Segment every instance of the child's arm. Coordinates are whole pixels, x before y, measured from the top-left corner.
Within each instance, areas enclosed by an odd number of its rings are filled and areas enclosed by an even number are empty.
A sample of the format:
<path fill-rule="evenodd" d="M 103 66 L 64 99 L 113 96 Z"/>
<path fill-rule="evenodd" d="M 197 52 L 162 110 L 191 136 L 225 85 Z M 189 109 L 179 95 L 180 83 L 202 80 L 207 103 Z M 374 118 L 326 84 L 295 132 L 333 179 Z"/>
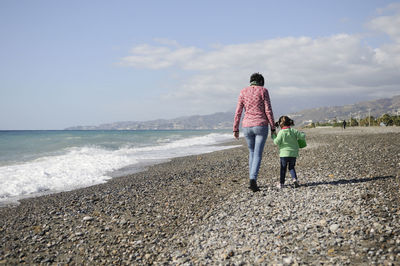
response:
<path fill-rule="evenodd" d="M 276 134 L 272 134 L 272 137 L 274 144 L 279 145 L 280 145 L 282 140 L 281 136 L 281 132 L 280 130 L 276 136 Z"/>
<path fill-rule="evenodd" d="M 297 139 L 305 140 L 305 133 L 304 132 L 296 131 L 298 130 L 295 131 Z"/>

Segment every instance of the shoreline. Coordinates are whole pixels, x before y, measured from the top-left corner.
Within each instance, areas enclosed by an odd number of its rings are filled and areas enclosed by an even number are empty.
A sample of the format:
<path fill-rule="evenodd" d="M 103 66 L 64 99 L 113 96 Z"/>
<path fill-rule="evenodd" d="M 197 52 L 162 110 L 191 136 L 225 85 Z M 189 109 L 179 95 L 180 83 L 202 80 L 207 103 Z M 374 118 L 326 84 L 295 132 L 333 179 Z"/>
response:
<path fill-rule="evenodd" d="M 228 143 L 241 143 L 240 147 L 205 154 L 174 158 L 167 162 L 151 166 L 141 172 L 111 179 L 106 183 L 71 191 L 22 200 L 19 206 L 0 208 L 0 232 L 2 247 L 0 254 L 0 263 L 11 264 L 23 263 L 100 264 L 186 264 L 229 264 L 310 263 L 321 262 L 347 264 L 377 262 L 400 263 L 399 188 L 399 146 L 399 127 L 388 130 L 383 129 L 361 130 L 306 130 L 308 147 L 302 150 L 296 167 L 302 187 L 293 190 L 290 185 L 281 191 L 275 188 L 279 175 L 278 151 L 268 138 L 260 171 L 259 182 L 261 192 L 253 193 L 248 189 L 247 164 L 247 147 L 243 138 Z"/>
<path fill-rule="evenodd" d="M 143 159 L 140 155 L 133 155 L 138 157 L 131 164 L 112 169 L 105 172 L 99 173 L 95 176 L 90 176 L 86 179 L 83 177 L 77 178 L 75 174 L 76 181 L 72 182 L 68 182 L 68 180 L 57 181 L 61 184 L 55 187 L 47 184 L 48 181 L 43 181 L 40 183 L 33 186 L 36 191 L 27 194 L 30 188 L 26 190 L 19 189 L 19 187 L 24 187 L 24 183 L 20 180 L 20 186 L 15 186 L 18 188 L 17 191 L 2 190 L 3 196 L 0 201 L 0 208 L 8 206 L 18 206 L 20 200 L 27 199 L 64 192 L 76 190 L 82 188 L 93 186 L 106 183 L 112 179 L 134 174 L 145 170 L 153 165 L 159 164 L 171 160 L 172 158 L 189 156 L 204 153 L 208 153 L 220 149 L 226 149 L 224 148 L 218 148 L 218 146 L 227 146 L 223 143 L 229 143 L 231 140 L 216 140 L 216 142 L 211 144 L 198 145 L 183 147 L 187 149 L 191 146 L 191 149 L 178 152 L 172 148 L 170 153 L 165 152 L 160 155 L 159 153 L 154 153 L 153 156 L 149 155 L 145 155 Z M 145 147 L 154 148 L 164 147 L 163 145 L 153 144 Z M 190 136 L 185 138 L 189 140 L 200 137 L 198 136 Z M 12 194 L 23 193 L 16 196 L 10 196 L 6 197 L 7 193 Z M 17 166 L 19 165 L 23 167 L 25 163 L 21 162 L 14 164 Z M 80 165 L 78 166 L 82 168 L 81 174 L 85 175 L 85 169 Z M 34 161 L 43 158 L 39 157 L 31 162 L 26 162 L 30 164 L 36 162 Z M 64 170 L 65 174 L 69 170 L 73 173 L 73 169 Z M 54 176 L 53 180 L 57 180 L 57 172 Z M 17 176 L 16 181 L 24 178 Z M 80 182 L 84 180 L 91 180 L 89 182 Z M 96 165 L 96 162 L 92 160 L 93 165 Z M 24 174 L 29 176 L 26 170 Z M 61 167 L 59 172 L 63 173 Z M 35 173 L 33 174 L 40 175 L 41 173 Z M 60 154 L 60 156 L 64 156 L 66 154 Z M 51 164 L 47 166 L 51 168 Z M 18 173 L 18 169 L 14 171 Z M 13 167 L 14 165 L 10 165 L 8 166 Z M 65 185 L 61 186 L 63 182 Z M 108 164 L 105 160 L 104 163 Z M 46 180 L 46 177 L 42 179 Z"/>

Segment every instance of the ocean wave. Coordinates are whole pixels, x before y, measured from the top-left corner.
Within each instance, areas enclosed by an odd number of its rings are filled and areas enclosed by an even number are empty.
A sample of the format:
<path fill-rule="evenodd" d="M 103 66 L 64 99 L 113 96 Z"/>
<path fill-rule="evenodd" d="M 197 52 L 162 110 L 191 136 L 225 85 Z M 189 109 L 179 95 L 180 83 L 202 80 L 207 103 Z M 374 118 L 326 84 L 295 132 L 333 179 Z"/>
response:
<path fill-rule="evenodd" d="M 223 142 L 233 138 L 228 134 L 211 133 L 207 135 L 187 138 L 164 143 L 160 143 L 144 147 L 133 147 L 125 146 L 119 149 L 114 150 L 93 146 L 88 146 L 68 148 L 65 153 L 53 156 L 46 156 L 27 162 L 19 164 L 0 166 L 0 201 L 8 200 L 46 191 L 53 191 L 51 192 L 64 191 L 104 183 L 112 177 L 111 173 L 119 169 L 137 164 L 142 160 L 163 160 L 183 156 L 206 153 L 227 148 L 229 146 L 215 146 L 215 144 Z"/>

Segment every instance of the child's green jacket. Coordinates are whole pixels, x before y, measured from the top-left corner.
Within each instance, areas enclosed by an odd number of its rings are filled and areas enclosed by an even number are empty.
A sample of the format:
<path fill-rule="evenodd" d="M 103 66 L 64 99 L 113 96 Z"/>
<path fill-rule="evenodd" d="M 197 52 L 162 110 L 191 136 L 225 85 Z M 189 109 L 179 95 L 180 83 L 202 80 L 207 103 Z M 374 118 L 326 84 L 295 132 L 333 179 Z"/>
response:
<path fill-rule="evenodd" d="M 305 135 L 304 133 L 292 128 L 287 128 L 285 129 L 281 129 L 278 133 L 277 135 L 272 135 L 273 140 L 275 144 L 279 146 L 280 152 L 280 157 L 298 157 L 298 153 L 299 149 L 298 140 L 299 139 L 305 140 Z"/>

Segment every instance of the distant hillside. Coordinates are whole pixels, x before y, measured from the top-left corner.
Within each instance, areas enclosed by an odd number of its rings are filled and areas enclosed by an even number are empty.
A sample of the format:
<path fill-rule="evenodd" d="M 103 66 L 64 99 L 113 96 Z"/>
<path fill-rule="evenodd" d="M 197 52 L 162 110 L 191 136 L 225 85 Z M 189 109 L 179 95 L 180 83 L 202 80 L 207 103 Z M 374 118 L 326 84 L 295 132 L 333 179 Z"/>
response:
<path fill-rule="evenodd" d="M 363 118 L 368 117 L 369 114 L 374 117 L 379 117 L 386 113 L 391 114 L 395 114 L 400 113 L 400 95 L 390 98 L 380 99 L 342 106 L 326 107 L 322 107 L 304 110 L 294 113 L 287 115 L 294 119 L 297 126 L 300 126 L 308 124 L 312 122 L 326 122 L 331 121 L 334 119 L 340 120 L 349 119 L 351 115 L 351 117 L 356 118 L 358 117 Z"/>
<path fill-rule="evenodd" d="M 223 112 L 207 115 L 186 116 L 168 120 L 163 119 L 141 122 L 130 121 L 105 124 L 97 126 L 80 126 L 70 127 L 65 130 L 156 130 L 189 129 L 231 129 L 233 124 L 234 112 Z M 362 102 L 350 105 L 329 107 L 324 107 L 309 109 L 290 114 L 287 114 L 294 119 L 296 126 L 302 126 L 314 122 L 323 122 L 335 119 L 340 120 L 347 119 L 351 116 L 354 117 L 367 117 L 369 113 L 374 117 L 378 117 L 386 113 L 391 114 L 395 114 L 400 111 L 400 95 L 391 98 Z"/>
<path fill-rule="evenodd" d="M 178 118 L 166 120 L 167 119 L 161 119 L 149 121 L 141 122 L 131 121 L 110 123 L 97 126 L 79 126 L 67 128 L 66 130 L 167 130 L 190 129 L 200 130 L 201 129 L 228 129 L 232 128 L 233 118 L 234 114 L 231 112 L 220 112 L 215 114 L 207 115 L 200 115 L 180 117 Z"/>

